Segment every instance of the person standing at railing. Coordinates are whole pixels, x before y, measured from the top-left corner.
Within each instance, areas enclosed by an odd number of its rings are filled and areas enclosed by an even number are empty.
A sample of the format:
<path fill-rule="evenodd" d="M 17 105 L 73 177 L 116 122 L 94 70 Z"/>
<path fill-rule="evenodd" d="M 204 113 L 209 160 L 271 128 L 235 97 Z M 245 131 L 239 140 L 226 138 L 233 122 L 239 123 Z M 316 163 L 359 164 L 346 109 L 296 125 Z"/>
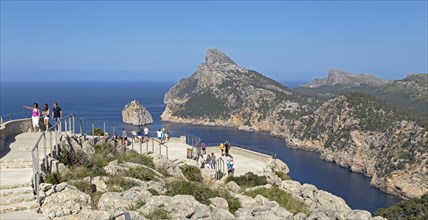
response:
<path fill-rule="evenodd" d="M 33 131 L 35 132 L 40 131 L 39 124 L 40 112 L 38 108 L 38 104 L 37 103 L 33 103 L 33 107 L 26 106 L 22 106 L 27 109 L 32 110 L 32 119 Z"/>
<path fill-rule="evenodd" d="M 57 102 L 53 102 L 53 107 L 52 112 L 53 110 L 52 118 L 59 127 L 57 128 L 61 128 L 61 124 L 60 124 L 62 117 L 62 109 L 59 107 Z"/>
<path fill-rule="evenodd" d="M 202 141 L 201 145 L 202 153 L 205 154 L 206 154 L 206 146 L 205 141 Z"/>
<path fill-rule="evenodd" d="M 149 130 L 145 125 L 144 131 L 143 129 L 144 133 L 144 141 L 143 139 L 144 143 L 146 141 L 148 141 L 149 135 Z"/>
<path fill-rule="evenodd" d="M 224 143 L 220 143 L 221 156 L 224 156 L 224 147 L 225 149 Z"/>
<path fill-rule="evenodd" d="M 227 157 L 229 155 L 230 145 L 226 139 L 225 146 L 225 153 Z"/>
<path fill-rule="evenodd" d="M 121 134 L 122 138 L 122 144 L 124 148 L 124 152 L 126 152 L 127 142 L 127 134 L 124 128 L 122 128 L 122 136 Z"/>
<path fill-rule="evenodd" d="M 49 127 L 49 109 L 48 104 L 44 104 L 44 109 L 43 107 L 42 114 L 43 118 L 45 127 L 46 127 L 45 131 L 47 131 Z"/>

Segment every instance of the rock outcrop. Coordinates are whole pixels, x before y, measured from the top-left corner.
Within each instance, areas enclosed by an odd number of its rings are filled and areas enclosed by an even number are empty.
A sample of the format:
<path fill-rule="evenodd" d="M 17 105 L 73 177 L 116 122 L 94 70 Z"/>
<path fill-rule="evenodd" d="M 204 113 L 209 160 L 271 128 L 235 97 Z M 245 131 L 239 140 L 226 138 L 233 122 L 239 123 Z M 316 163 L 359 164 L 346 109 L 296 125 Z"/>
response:
<path fill-rule="evenodd" d="M 265 131 L 277 136 L 285 138 L 289 146 L 319 152 L 322 159 L 335 162 L 339 165 L 372 177 L 373 186 L 402 197 L 418 197 L 428 192 L 428 177 L 426 167 L 426 158 L 428 158 L 428 132 L 423 121 L 419 121 L 402 111 L 371 96 L 357 93 L 338 96 L 326 101 L 321 100 L 294 92 L 257 72 L 240 67 L 222 52 L 209 49 L 205 63 L 200 64 L 194 74 L 188 78 L 181 80 L 165 94 L 166 109 L 161 116 L 162 120 L 174 122 L 235 127 L 255 131 Z M 348 76 L 337 71 L 332 71 L 331 81 L 345 82 L 342 76 Z M 370 79 L 372 84 L 384 84 L 380 80 Z"/>
<path fill-rule="evenodd" d="M 329 73 L 327 78 L 323 79 L 316 79 L 306 84 L 301 85 L 301 87 L 306 87 L 313 88 L 323 86 L 345 85 L 350 86 L 360 86 L 364 85 L 375 86 L 380 86 L 387 83 L 389 81 L 381 79 L 369 74 L 352 74 L 336 69 L 330 69 Z"/>
<path fill-rule="evenodd" d="M 122 119 L 124 123 L 135 125 L 139 125 L 152 124 L 153 120 L 151 115 L 146 108 L 137 101 L 135 100 L 132 101 L 126 105 L 122 111 Z"/>

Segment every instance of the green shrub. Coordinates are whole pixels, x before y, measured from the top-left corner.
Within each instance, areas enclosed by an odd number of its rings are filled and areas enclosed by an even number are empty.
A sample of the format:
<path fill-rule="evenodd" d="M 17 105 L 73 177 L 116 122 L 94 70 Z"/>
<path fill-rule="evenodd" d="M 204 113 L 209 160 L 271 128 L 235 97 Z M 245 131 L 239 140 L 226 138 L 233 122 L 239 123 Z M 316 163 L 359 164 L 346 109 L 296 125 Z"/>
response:
<path fill-rule="evenodd" d="M 152 210 L 146 215 L 144 216 L 148 219 L 156 220 L 165 219 L 170 219 L 170 216 L 169 216 L 167 211 L 163 208 L 156 208 Z"/>
<path fill-rule="evenodd" d="M 165 177 L 169 177 L 171 176 L 167 170 L 167 168 L 163 165 L 162 165 L 156 169 L 159 173 L 160 173 Z"/>
<path fill-rule="evenodd" d="M 187 180 L 195 182 L 201 182 L 203 179 L 200 169 L 198 167 L 191 165 L 187 165 L 187 164 L 181 167 L 180 168 Z"/>
<path fill-rule="evenodd" d="M 77 180 L 79 181 L 74 181 L 72 184 L 79 190 L 82 192 L 83 192 L 87 194 L 91 194 L 92 192 L 92 184 L 90 182 L 83 180 Z"/>
<path fill-rule="evenodd" d="M 160 195 L 157 191 L 151 188 L 148 188 L 150 189 L 146 189 L 154 196 L 156 196 Z"/>
<path fill-rule="evenodd" d="M 154 172 L 148 169 L 139 167 L 135 167 L 137 168 L 131 168 L 123 174 L 126 176 L 132 177 L 138 179 L 145 181 L 149 181 L 154 179 L 155 177 L 155 176 Z"/>
<path fill-rule="evenodd" d="M 118 159 L 118 162 L 119 164 L 119 160 L 129 162 L 141 164 L 147 166 L 151 168 L 155 168 L 155 166 L 153 162 L 153 159 L 147 156 L 140 154 L 134 150 L 130 150 L 125 153 L 120 155 Z"/>
<path fill-rule="evenodd" d="M 91 204 L 92 209 L 96 210 L 98 209 L 97 205 L 103 193 L 98 191 L 97 191 L 95 192 L 94 192 L 90 194 L 92 203 Z"/>
<path fill-rule="evenodd" d="M 108 190 L 109 191 L 114 192 L 118 192 L 125 191 L 135 186 L 138 186 L 138 184 L 131 180 L 126 179 L 124 176 L 118 175 L 116 175 L 109 178 L 106 183 Z"/>
<path fill-rule="evenodd" d="M 101 144 L 97 144 L 94 148 L 95 150 L 95 154 L 100 154 L 104 156 L 109 161 L 114 160 L 119 154 L 118 150 L 117 152 L 117 147 L 114 146 L 114 145 L 107 143 L 99 143 Z"/>
<path fill-rule="evenodd" d="M 232 181 L 236 182 L 239 186 L 247 188 L 247 187 L 251 187 L 268 184 L 266 177 L 267 176 L 258 176 L 251 172 L 249 172 L 245 174 L 245 175 L 237 177 L 227 177 L 226 181 L 228 182 Z"/>
<path fill-rule="evenodd" d="M 66 166 L 81 165 L 87 167 L 91 167 L 93 166 L 92 162 L 83 151 L 70 149 L 61 148 L 60 153 L 60 162 L 66 165 Z"/>
<path fill-rule="evenodd" d="M 89 176 L 93 176 L 91 171 L 89 168 L 79 165 L 75 165 L 77 166 L 72 166 L 67 172 L 63 174 L 63 179 L 68 180 L 79 180 Z"/>
<path fill-rule="evenodd" d="M 210 204 L 209 198 L 221 197 L 227 200 L 229 204 L 229 211 L 233 213 L 241 207 L 240 200 L 230 195 L 230 193 L 226 190 L 212 190 L 207 186 L 201 183 L 194 182 L 180 181 L 174 181 L 166 184 L 167 191 L 166 195 L 172 196 L 179 195 L 190 195 L 194 196 L 196 200 L 206 205 Z"/>
<path fill-rule="evenodd" d="M 275 175 L 276 175 L 282 180 L 291 180 L 291 179 L 288 175 L 284 173 L 279 171 L 275 171 Z"/>
<path fill-rule="evenodd" d="M 100 128 L 95 128 L 95 129 L 90 131 L 90 135 L 100 136 L 104 136 L 104 131 Z"/>
<path fill-rule="evenodd" d="M 63 182 L 63 180 L 62 176 L 60 172 L 56 172 L 52 173 L 48 173 L 46 176 L 45 181 L 47 183 L 54 184 L 58 184 L 62 182 Z"/>
<path fill-rule="evenodd" d="M 387 208 L 383 208 L 379 209 L 375 212 L 375 215 L 379 215 L 385 218 L 390 219 L 426 219 L 428 216 L 428 194 L 424 194 L 421 198 L 417 198 L 406 200 L 401 201 L 398 203 Z"/>
<path fill-rule="evenodd" d="M 282 207 L 294 214 L 301 212 L 305 213 L 308 217 L 310 214 L 309 207 L 304 203 L 292 197 L 292 195 L 282 190 L 275 186 L 274 187 L 267 189 L 269 188 L 263 188 L 243 193 L 246 195 L 254 198 L 258 195 L 261 195 L 270 200 L 275 201 Z"/>

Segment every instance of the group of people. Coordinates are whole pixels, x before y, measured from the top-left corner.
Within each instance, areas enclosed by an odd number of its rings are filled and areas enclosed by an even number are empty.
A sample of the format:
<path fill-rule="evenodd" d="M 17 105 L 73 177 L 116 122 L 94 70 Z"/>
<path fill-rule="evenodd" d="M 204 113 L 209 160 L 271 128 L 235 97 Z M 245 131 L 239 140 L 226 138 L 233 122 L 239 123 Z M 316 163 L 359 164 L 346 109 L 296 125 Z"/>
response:
<path fill-rule="evenodd" d="M 157 136 L 158 140 L 159 140 L 163 143 L 167 142 L 169 139 L 169 133 L 167 127 L 163 126 L 165 127 L 163 127 L 157 131 Z"/>
<path fill-rule="evenodd" d="M 231 146 L 228 142 L 227 139 L 224 143 L 220 143 L 220 147 L 219 145 L 221 151 L 221 155 L 224 156 L 228 156 L 229 154 L 229 153 Z"/>
<path fill-rule="evenodd" d="M 43 119 L 43 123 L 45 127 L 46 132 L 49 128 L 49 118 L 50 112 L 48 104 L 44 104 L 44 106 L 42 110 L 42 115 L 40 115 L 40 111 L 38 107 L 38 103 L 33 103 L 33 107 L 25 106 L 25 105 L 22 107 L 31 110 L 33 131 L 36 132 L 41 131 L 39 124 L 41 116 Z M 62 117 L 62 109 L 59 107 L 57 102 L 53 103 L 52 113 L 53 113 L 51 117 L 56 122 L 60 121 Z"/>
<path fill-rule="evenodd" d="M 201 155 L 202 159 L 201 168 L 214 169 L 216 168 L 216 155 L 215 157 L 214 153 L 210 153 L 212 154 L 207 154 L 206 158 L 205 159 L 204 154 Z"/>
<path fill-rule="evenodd" d="M 141 142 L 142 143 L 146 141 L 148 141 L 149 133 L 149 129 L 145 126 L 144 130 L 143 128 L 142 130 L 140 125 L 138 129 L 135 133 L 136 139 L 137 142 Z"/>

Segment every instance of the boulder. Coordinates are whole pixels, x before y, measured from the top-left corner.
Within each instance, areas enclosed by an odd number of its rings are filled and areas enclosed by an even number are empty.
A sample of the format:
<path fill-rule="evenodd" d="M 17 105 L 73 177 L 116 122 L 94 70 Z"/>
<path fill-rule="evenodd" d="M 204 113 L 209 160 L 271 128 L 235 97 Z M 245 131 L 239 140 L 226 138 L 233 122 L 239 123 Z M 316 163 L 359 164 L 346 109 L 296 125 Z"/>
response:
<path fill-rule="evenodd" d="M 353 210 L 349 212 L 346 214 L 345 219 L 352 219 L 367 220 L 372 219 L 372 217 L 371 213 L 365 210 Z"/>
<path fill-rule="evenodd" d="M 50 218 L 61 217 L 75 214 L 79 214 L 82 210 L 86 210 L 90 209 L 91 199 L 89 195 L 81 192 L 75 188 L 67 187 L 59 192 L 54 193 L 51 195 L 45 198 L 43 203 L 40 209 L 41 213 L 46 214 Z"/>
<path fill-rule="evenodd" d="M 268 199 L 258 194 L 254 199 L 249 197 L 237 194 L 236 197 L 240 200 L 241 204 L 241 208 L 236 211 L 235 213 L 239 220 L 240 219 L 293 219 L 293 214 L 287 210 L 279 206 L 278 202 L 268 200 Z"/>
<path fill-rule="evenodd" d="M 115 192 L 108 192 L 103 194 L 100 199 L 97 206 L 99 210 L 107 211 L 114 214 L 135 208 L 139 208 L 141 207 L 136 207 L 140 202 L 144 202 L 149 199 L 153 195 L 143 187 L 137 186 L 132 188 L 121 193 Z"/>
<path fill-rule="evenodd" d="M 172 177 L 181 179 L 185 179 L 185 178 L 181 170 L 179 165 L 173 162 L 164 156 L 160 155 L 156 155 L 154 156 L 153 157 L 153 161 L 155 165 L 156 169 L 163 168 L 165 168 L 167 171 Z"/>
<path fill-rule="evenodd" d="M 227 189 L 235 193 L 239 193 L 240 189 L 240 186 L 233 181 L 231 181 L 226 184 Z"/>
<path fill-rule="evenodd" d="M 214 197 L 216 198 L 210 198 L 209 201 L 211 202 L 210 206 L 214 208 L 226 209 L 226 211 L 229 207 L 228 203 L 224 198 L 218 197 Z"/>
<path fill-rule="evenodd" d="M 139 125 L 152 124 L 153 120 L 151 115 L 146 108 L 137 101 L 135 100 L 132 101 L 126 105 L 122 111 L 122 119 L 124 123 L 135 125 Z"/>
<path fill-rule="evenodd" d="M 162 208 L 168 212 L 169 216 L 173 219 L 192 218 L 194 215 L 202 217 L 210 217 L 206 212 L 210 210 L 208 206 L 200 203 L 192 196 L 188 195 L 177 195 L 173 197 L 165 196 L 155 196 L 151 197 L 145 202 L 148 202 L 137 211 L 141 212 L 145 215 L 148 214 L 153 210 L 157 208 Z"/>

